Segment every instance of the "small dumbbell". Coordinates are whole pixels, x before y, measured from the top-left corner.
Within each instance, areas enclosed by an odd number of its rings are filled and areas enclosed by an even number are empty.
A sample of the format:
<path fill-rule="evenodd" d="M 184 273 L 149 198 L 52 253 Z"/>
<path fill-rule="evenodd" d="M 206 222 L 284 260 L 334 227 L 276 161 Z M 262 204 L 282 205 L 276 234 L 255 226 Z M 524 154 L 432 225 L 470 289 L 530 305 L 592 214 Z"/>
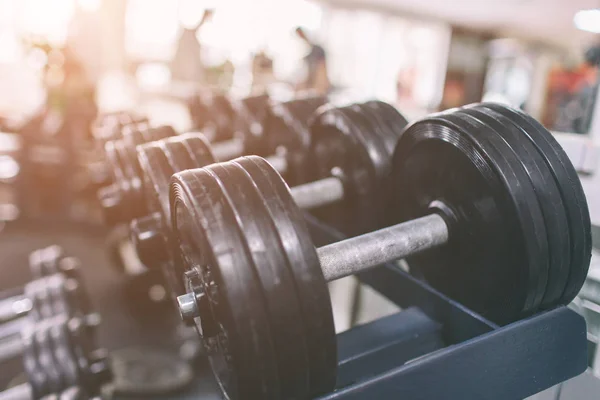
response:
<path fill-rule="evenodd" d="M 60 307 L 59 312 L 63 310 L 81 310 L 86 313 L 90 311 L 89 299 L 81 281 L 79 260 L 72 257 L 65 257 L 61 247 L 55 245 L 33 251 L 29 257 L 29 267 L 34 280 L 25 285 L 24 294 L 0 299 L 0 323 L 9 321 L 26 315 L 32 311 L 41 318 L 45 318 L 49 306 Z M 46 301 L 52 301 L 47 306 Z"/>
<path fill-rule="evenodd" d="M 98 395 L 101 387 L 112 378 L 106 351 L 97 348 L 83 321 L 76 318 L 68 318 L 62 314 L 52 318 L 41 321 L 23 330 L 20 340 L 0 346 L 0 351 L 4 352 L 11 351 L 15 354 L 22 354 L 27 383 L 15 387 L 0 393 L 0 399 L 4 400 L 13 399 L 41 399 L 51 395 L 66 394 L 79 396 L 64 398 L 90 399 Z"/>
<path fill-rule="evenodd" d="M 334 326 L 326 282 L 370 269 L 406 257 L 410 268 L 417 268 L 432 286 L 496 323 L 504 324 L 542 310 L 570 302 L 582 285 L 589 266 L 591 247 L 589 214 L 583 190 L 571 162 L 551 134 L 531 117 L 502 105 L 484 104 L 428 116 L 407 127 L 397 142 L 390 168 L 388 219 L 395 225 L 315 249 L 294 192 L 264 159 L 251 156 L 173 175 L 171 190 L 171 213 L 176 257 L 174 266 L 188 292 L 178 298 L 182 318 L 195 324 L 205 344 L 221 389 L 231 398 L 311 398 L 333 390 L 336 376 L 336 347 Z"/>
<path fill-rule="evenodd" d="M 175 131 L 171 126 L 149 127 L 147 126 L 141 129 L 137 127 L 124 127 L 123 132 L 123 138 L 106 142 L 105 147 L 106 161 L 112 176 L 112 184 L 101 189 L 98 193 L 106 223 L 110 225 L 120 222 L 122 213 L 126 214 L 138 211 L 135 209 L 144 203 L 139 200 L 142 190 L 142 183 L 139 179 L 139 165 L 136 160 L 135 153 L 137 145 L 177 135 Z"/>
<path fill-rule="evenodd" d="M 136 126 L 141 128 L 148 125 L 148 119 L 138 114 L 120 111 L 118 112 L 104 114 L 98 117 L 92 129 L 93 136 L 98 142 L 103 143 L 112 140 L 119 139 L 122 135 L 123 128 L 127 126 Z"/>

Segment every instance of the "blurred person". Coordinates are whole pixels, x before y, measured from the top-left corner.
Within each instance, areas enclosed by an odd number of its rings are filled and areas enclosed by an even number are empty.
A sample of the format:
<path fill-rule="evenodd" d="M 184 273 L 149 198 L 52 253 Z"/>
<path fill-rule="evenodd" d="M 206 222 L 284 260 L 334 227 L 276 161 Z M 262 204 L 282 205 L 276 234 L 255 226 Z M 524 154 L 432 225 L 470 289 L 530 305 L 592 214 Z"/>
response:
<path fill-rule="evenodd" d="M 581 134 L 585 134 L 589 131 L 595 105 L 597 100 L 598 86 L 598 81 L 600 62 L 600 44 L 596 44 L 588 49 L 584 55 L 584 62 L 576 69 L 572 75 L 576 77 L 568 91 L 558 103 L 557 116 L 553 128 L 557 130 Z"/>
<path fill-rule="evenodd" d="M 252 80 L 251 91 L 255 94 L 261 94 L 266 92 L 268 85 L 274 81 L 273 61 L 264 50 L 261 50 L 254 55 L 252 61 Z"/>
<path fill-rule="evenodd" d="M 309 39 L 305 31 L 302 27 L 297 27 L 295 31 L 296 35 L 306 44 L 308 45 L 310 49 L 307 55 L 303 57 L 303 59 L 307 72 L 305 80 L 296 84 L 296 91 L 306 91 L 308 90 L 317 94 L 324 95 L 328 94 L 331 86 L 328 76 L 327 70 L 326 53 L 323 47 L 315 43 Z"/>
<path fill-rule="evenodd" d="M 207 9 L 198 23 L 190 28 L 183 26 L 183 30 L 179 38 L 175 55 L 171 63 L 171 75 L 173 80 L 177 80 L 187 82 L 203 83 L 205 78 L 205 68 L 201 54 L 201 45 L 197 37 L 199 30 L 211 19 L 214 14 L 214 10 Z"/>

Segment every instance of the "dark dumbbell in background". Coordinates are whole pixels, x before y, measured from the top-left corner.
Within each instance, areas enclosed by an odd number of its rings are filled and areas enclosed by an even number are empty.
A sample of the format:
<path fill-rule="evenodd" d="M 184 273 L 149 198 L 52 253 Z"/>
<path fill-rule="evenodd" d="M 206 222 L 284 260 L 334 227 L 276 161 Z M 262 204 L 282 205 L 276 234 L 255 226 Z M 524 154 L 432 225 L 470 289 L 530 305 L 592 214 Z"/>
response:
<path fill-rule="evenodd" d="M 102 386 L 110 381 L 112 377 L 108 358 L 105 350 L 98 348 L 83 321 L 77 318 L 68 318 L 63 315 L 58 315 L 51 318 L 40 321 L 24 329 L 19 342 L 14 342 L 12 352 L 21 354 L 27 382 L 0 393 L 0 399 L 4 400 L 15 399 L 40 399 L 52 395 L 62 395 L 58 398 L 73 399 L 92 399 L 99 395 Z M 1 350 L 6 351 L 6 344 Z"/>
<path fill-rule="evenodd" d="M 141 115 L 135 113 L 123 111 L 117 111 L 119 112 L 105 113 L 99 116 L 93 126 L 92 131 L 95 140 L 101 143 L 121 138 L 123 128 L 127 126 L 135 126 L 142 128 L 148 125 L 148 119 Z"/>
<path fill-rule="evenodd" d="M 315 139 L 303 147 L 320 150 L 312 167 L 317 166 L 313 177 L 323 179 L 292 189 L 302 207 L 307 209 L 334 204 L 354 220 L 354 228 L 364 230 L 366 223 L 359 227 L 358 220 L 368 221 L 369 226 L 379 227 L 378 214 L 384 206 L 381 181 L 389 169 L 389 161 L 394 143 L 406 125 L 406 120 L 391 106 L 378 102 L 369 102 L 340 108 L 329 107 L 318 112 L 310 128 Z M 215 161 L 205 141 L 197 136 L 173 138 L 144 145 L 139 148 L 139 160 L 145 175 L 148 208 L 152 211 L 149 216 L 134 220 L 131 225 L 131 235 L 140 259 L 147 267 L 166 269 L 172 293 L 181 293 L 182 288 L 177 279 L 169 274 L 171 258 L 167 245 L 167 237 L 170 231 L 170 209 L 168 193 L 170 178 L 174 173 L 211 164 Z M 267 160 L 281 173 L 288 163 L 287 157 L 301 139 L 283 139 L 283 134 L 281 141 L 292 148 L 282 156 L 273 156 Z M 331 177 L 332 169 L 337 176 Z"/>
<path fill-rule="evenodd" d="M 12 320 L 28 314 L 32 311 L 43 319 L 49 306 L 60 306 L 65 310 L 81 310 L 87 313 L 91 308 L 89 299 L 81 281 L 80 264 L 78 260 L 72 257 L 65 257 L 62 248 L 55 245 L 33 251 L 29 257 L 29 265 L 31 274 L 34 279 L 24 286 L 23 294 L 9 297 L 0 295 L 0 323 Z M 52 303 L 45 305 L 42 299 L 45 299 Z M 8 290 L 13 294 L 17 290 Z"/>
<path fill-rule="evenodd" d="M 214 372 L 222 390 L 231 398 L 311 398 L 334 390 L 337 365 L 335 331 L 326 282 L 407 257 L 410 268 L 417 267 L 432 286 L 496 323 L 505 324 L 555 306 L 569 303 L 583 284 L 589 265 L 591 252 L 589 212 L 576 171 L 552 135 L 531 117 L 503 105 L 483 104 L 432 115 L 410 125 L 396 141 L 388 182 L 390 193 L 388 215 L 395 225 L 315 249 L 295 193 L 265 159 L 253 156 L 174 174 L 171 189 L 171 210 L 176 259 L 175 272 L 184 271 L 181 279 L 188 292 L 178 298 L 182 318 L 195 324 L 209 354 Z"/>

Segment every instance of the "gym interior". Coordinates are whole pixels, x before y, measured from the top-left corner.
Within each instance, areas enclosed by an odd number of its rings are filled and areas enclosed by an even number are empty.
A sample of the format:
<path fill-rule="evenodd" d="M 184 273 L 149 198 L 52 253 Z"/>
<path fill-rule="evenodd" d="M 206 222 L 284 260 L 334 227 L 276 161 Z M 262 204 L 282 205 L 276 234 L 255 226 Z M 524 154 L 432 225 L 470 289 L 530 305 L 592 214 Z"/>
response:
<path fill-rule="evenodd" d="M 287 399 L 471 399 L 594 400 L 600 397 L 600 4 L 599 0 L 455 0 L 0 0 L 0 400 Z"/>

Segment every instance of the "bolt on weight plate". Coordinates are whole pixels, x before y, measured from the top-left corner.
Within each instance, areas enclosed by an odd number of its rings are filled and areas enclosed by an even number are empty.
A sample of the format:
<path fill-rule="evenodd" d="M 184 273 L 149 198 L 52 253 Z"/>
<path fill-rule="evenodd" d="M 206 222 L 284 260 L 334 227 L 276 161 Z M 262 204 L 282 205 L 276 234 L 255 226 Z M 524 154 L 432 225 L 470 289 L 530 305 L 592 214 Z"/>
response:
<path fill-rule="evenodd" d="M 240 231 L 245 247 L 239 249 L 248 259 L 248 264 L 252 265 L 261 288 L 262 296 L 269 320 L 269 325 L 274 342 L 281 393 L 280 398 L 307 398 L 309 393 L 308 380 L 308 364 L 305 338 L 306 334 L 292 272 L 284 251 L 282 242 L 264 205 L 264 201 L 254 186 L 252 180 L 242 167 L 235 162 L 216 164 L 210 168 L 213 179 L 218 181 L 233 212 L 237 223 L 236 229 Z"/>
<path fill-rule="evenodd" d="M 306 226 L 303 213 L 296 205 L 285 182 L 267 161 L 258 157 L 249 156 L 235 160 L 250 175 L 263 199 L 271 219 L 275 225 L 295 280 L 296 289 L 302 312 L 298 318 L 303 320 L 306 332 L 306 342 L 308 350 L 310 392 L 312 397 L 332 391 L 336 380 L 337 356 L 337 348 L 331 303 L 327 286 L 312 239 Z"/>
<path fill-rule="evenodd" d="M 591 225 L 589 211 L 584 191 L 576 171 L 565 152 L 551 133 L 533 118 L 522 112 L 507 106 L 491 103 L 482 103 L 477 107 L 493 110 L 519 124 L 529 139 L 539 151 L 545 160 L 553 175 L 559 188 L 568 217 L 571 251 L 569 277 L 560 301 L 563 305 L 573 300 L 583 285 L 589 268 L 591 256 Z"/>
<path fill-rule="evenodd" d="M 183 278 L 187 270 L 200 277 L 187 283 L 188 289 L 197 290 L 206 294 L 210 311 L 194 319 L 199 332 L 203 333 L 203 325 L 215 326 L 218 333 L 203 338 L 212 370 L 221 389 L 233 400 L 240 397 L 268 399 L 276 398 L 280 392 L 274 343 L 270 330 L 267 312 L 261 299 L 261 289 L 255 271 L 248 258 L 243 252 L 244 246 L 240 233 L 230 227 L 236 227 L 235 216 L 229 205 L 219 184 L 202 169 L 196 169 L 175 174 L 171 188 L 171 208 L 176 260 L 174 266 L 176 274 Z"/>
<path fill-rule="evenodd" d="M 546 309 L 559 303 L 568 278 L 570 265 L 570 235 L 565 235 L 569 228 L 567 220 L 566 209 L 560 193 L 550 170 L 545 162 L 525 133 L 509 119 L 491 110 L 483 110 L 476 108 L 466 108 L 458 112 L 467 114 L 488 125 L 490 129 L 494 129 L 494 134 L 500 135 L 509 145 L 516 154 L 526 169 L 535 190 L 542 213 L 546 227 L 549 255 L 548 253 L 549 265 L 548 280 L 540 308 Z M 482 134 L 488 133 L 486 129 Z"/>
<path fill-rule="evenodd" d="M 392 202 L 390 206 L 394 213 L 396 222 L 408 221 L 431 212 L 431 206 L 437 201 L 443 202 L 450 210 L 437 210 L 448 220 L 450 235 L 449 243 L 441 248 L 409 259 L 409 265 L 421 271 L 430 284 L 456 300 L 498 323 L 507 323 L 535 311 L 541 301 L 547 280 L 547 243 L 538 244 L 547 237 L 536 233 L 545 229 L 532 185 L 522 167 L 516 165 L 516 157 L 508 152 L 510 148 L 477 133 L 486 127 L 448 112 L 424 118 L 409 126 L 400 137 L 392 161 Z"/>

